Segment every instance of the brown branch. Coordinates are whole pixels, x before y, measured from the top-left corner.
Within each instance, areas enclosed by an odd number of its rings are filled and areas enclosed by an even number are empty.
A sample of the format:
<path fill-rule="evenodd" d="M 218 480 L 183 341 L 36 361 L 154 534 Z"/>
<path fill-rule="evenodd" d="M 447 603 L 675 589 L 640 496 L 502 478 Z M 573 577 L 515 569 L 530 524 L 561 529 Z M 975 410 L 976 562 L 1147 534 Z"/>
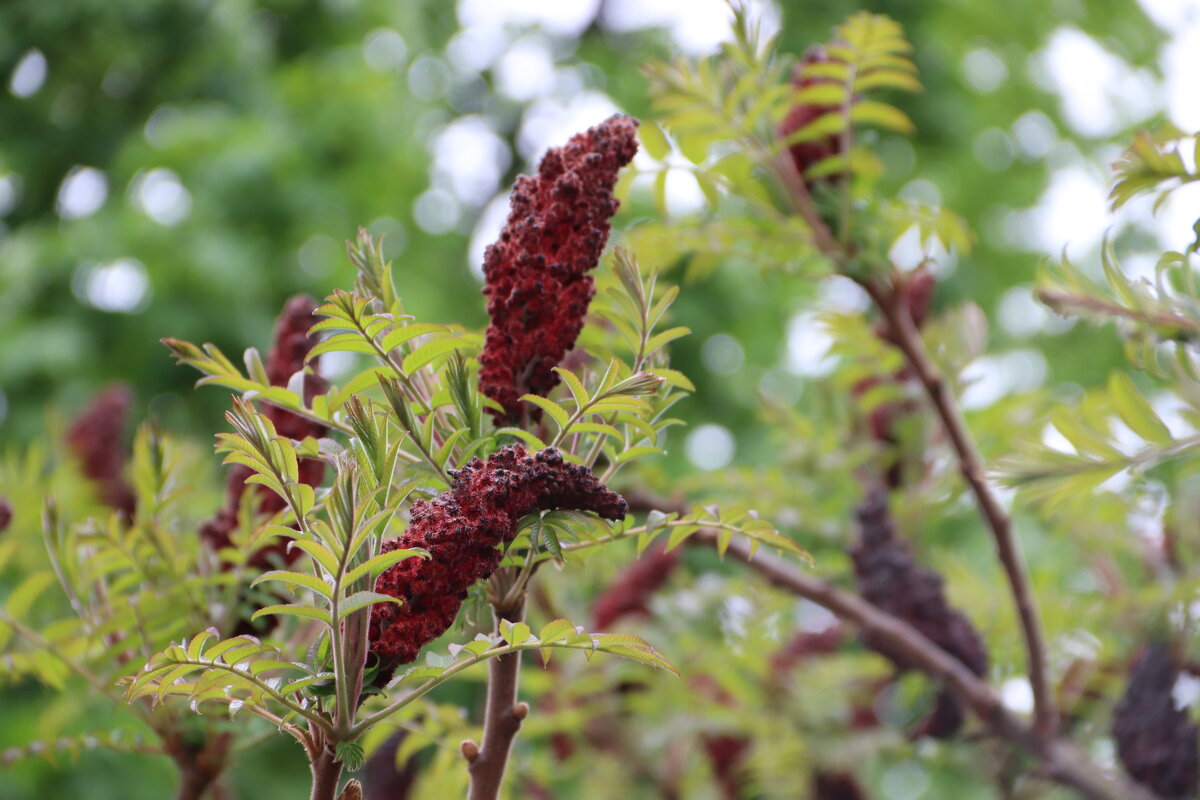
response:
<path fill-rule="evenodd" d="M 312 774 L 312 786 L 310 800 L 337 800 L 337 789 L 343 767 L 342 763 L 337 760 L 333 749 L 326 745 L 309 764 Z"/>
<path fill-rule="evenodd" d="M 1056 729 L 1058 720 L 1049 683 L 1045 643 L 1037 610 L 1027 571 L 1009 518 L 987 483 L 984 468 L 964 419 L 946 381 L 930 357 L 919 332 L 898 293 L 868 279 L 860 282 L 883 315 L 893 340 L 920 381 L 954 448 L 961 473 L 975 496 L 980 512 L 991 531 L 1016 606 L 1027 653 L 1029 677 L 1033 693 L 1036 727 L 1042 735 L 1051 736 Z"/>
<path fill-rule="evenodd" d="M 521 653 L 516 652 L 494 658 L 490 661 L 482 743 L 478 746 L 465 741 L 462 750 L 467 759 L 470 782 L 468 800 L 495 800 L 499 798 L 508 757 L 519 728 L 528 711 L 528 705 L 518 702 L 518 689 Z M 524 595 L 509 608 L 497 606 L 494 610 L 497 628 L 502 620 L 519 623 L 524 617 Z"/>
<path fill-rule="evenodd" d="M 1131 309 L 1103 299 L 1056 289 L 1040 289 L 1035 292 L 1036 298 L 1064 316 L 1090 313 L 1122 318 L 1151 325 L 1177 329 L 1192 334 L 1200 333 L 1200 324 L 1194 319 L 1170 312 L 1156 312 Z"/>
<path fill-rule="evenodd" d="M 1046 776 L 1061 784 L 1074 788 L 1091 800 L 1154 800 L 1153 796 L 1135 784 L 1107 774 L 1066 741 L 1025 723 L 1006 709 L 994 691 L 956 659 L 941 649 L 911 625 L 881 610 L 855 595 L 826 582 L 807 576 L 782 560 L 760 552 L 753 555 L 749 543 L 736 539 L 729 544 L 726 554 L 744 563 L 774 585 L 822 606 L 904 658 L 924 673 L 940 681 L 996 735 L 1014 744 L 1041 761 Z M 705 529 L 695 533 L 690 539 L 716 548 L 717 532 Z"/>

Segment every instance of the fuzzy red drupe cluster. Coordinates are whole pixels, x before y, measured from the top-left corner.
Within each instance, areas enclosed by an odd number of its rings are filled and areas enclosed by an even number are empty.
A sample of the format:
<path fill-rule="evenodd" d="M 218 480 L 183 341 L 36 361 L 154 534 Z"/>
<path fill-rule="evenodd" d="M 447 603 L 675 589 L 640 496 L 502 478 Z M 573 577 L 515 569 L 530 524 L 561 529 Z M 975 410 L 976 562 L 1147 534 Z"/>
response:
<path fill-rule="evenodd" d="M 589 271 L 597 266 L 610 232 L 610 219 L 620 205 L 613 194 L 619 169 L 631 161 L 637 149 L 635 119 L 618 115 L 572 138 L 564 147 L 549 150 L 540 162 L 536 177 L 520 176 L 511 195 L 511 212 L 498 240 L 486 250 L 483 267 L 490 320 L 481 357 L 480 391 L 500 404 L 503 410 L 488 409 L 502 425 L 521 419 L 521 396 L 530 393 L 544 396 L 560 381 L 553 370 L 574 345 L 595 290 Z M 539 410 L 529 409 L 536 419 Z"/>
<path fill-rule="evenodd" d="M 264 366 L 271 386 L 286 386 L 292 375 L 304 368 L 307 355 L 317 343 L 317 338 L 308 333 L 315 321 L 313 314 L 318 305 L 311 297 L 301 295 L 291 298 L 286 304 L 277 321 L 272 345 Z M 252 470 L 244 465 L 233 465 L 228 474 L 225 506 L 201 528 L 201 537 L 214 552 L 232 545 L 231 535 L 238 525 L 238 509 Z M 264 415 L 271 420 L 278 434 L 296 440 L 327 435 L 327 427 L 271 405 L 264 405 Z M 259 568 L 266 568 L 274 557 L 291 563 L 302 554 L 298 549 L 288 551 L 285 541 L 260 549 L 251 556 L 249 564 Z M 313 487 L 322 483 L 325 471 L 324 462 L 316 459 L 300 459 L 299 473 L 300 481 Z M 274 514 L 284 509 L 285 501 L 269 489 L 260 486 L 258 511 L 263 514 Z M 304 400 L 310 404 L 313 397 L 329 390 L 326 381 L 316 374 L 305 374 L 304 379 Z M 315 358 L 310 365 L 315 369 L 317 365 Z"/>
<path fill-rule="evenodd" d="M 559 452 L 551 448 L 531 455 L 515 444 L 494 453 L 485 461 L 475 458 L 454 474 L 452 488 L 431 500 L 414 503 L 410 524 L 403 535 L 383 544 L 382 552 L 411 548 L 428 549 L 431 558 L 409 558 L 384 571 L 376 581 L 375 591 L 400 599 L 404 605 L 385 603 L 371 607 L 370 649 L 379 659 L 383 672 L 415 659 L 421 648 L 450 628 L 471 585 L 495 572 L 503 556 L 499 546 L 514 539 L 520 518 L 537 511 L 558 509 L 592 511 L 604 519 L 619 520 L 628 512 L 625 500 L 602 485 L 587 468 L 565 462 Z"/>
<path fill-rule="evenodd" d="M 1181 671 L 1169 645 L 1159 642 L 1148 646 L 1132 669 L 1126 690 L 1115 710 L 1112 730 L 1121 762 L 1134 779 L 1150 788 L 1158 795 L 1169 800 L 1195 797 L 1200 785 L 1200 730 L 1191 720 L 1187 711 L 1177 707 L 1172 693 Z"/>
<path fill-rule="evenodd" d="M 942 577 L 932 569 L 917 564 L 903 542 L 897 538 L 888 508 L 887 492 L 880 486 L 868 492 L 857 512 L 860 535 L 859 541 L 852 554 L 858 588 L 864 599 L 885 611 L 909 623 L 939 647 L 959 660 L 974 674 L 981 676 L 986 673 L 988 658 L 983 642 L 967 618 L 949 605 L 945 596 Z M 933 713 L 915 734 L 943 738 L 953 735 L 962 724 L 962 712 L 954 698 L 944 690 L 939 694 Z M 890 660 L 900 669 L 911 668 L 904 656 L 868 637 L 864 643 Z"/>
<path fill-rule="evenodd" d="M 620 575 L 595 601 L 592 608 L 594 626 L 598 630 L 607 629 L 621 620 L 631 616 L 650 617 L 649 603 L 653 595 L 667 583 L 681 556 L 681 547 L 668 551 L 663 543 L 656 543 L 645 551 L 639 559 L 624 568 Z"/>
<path fill-rule="evenodd" d="M 69 447 L 79 459 L 82 473 L 97 486 L 101 502 L 120 513 L 127 519 L 132 519 L 135 512 L 136 498 L 134 491 L 124 477 L 124 467 L 126 460 L 125 440 L 127 420 L 132 400 L 132 391 L 125 384 L 114 384 L 101 391 L 75 420 L 68 431 L 66 440 Z"/>
<path fill-rule="evenodd" d="M 840 138 L 833 134 L 825 134 L 808 140 L 790 144 L 789 151 L 798 173 L 802 176 L 815 164 L 840 153 Z M 826 114 L 840 110 L 837 106 L 807 103 L 800 103 L 793 107 L 778 129 L 778 137 L 786 139 Z M 801 90 L 823 83 L 837 83 L 831 79 L 804 74 L 809 65 L 829 63 L 831 59 L 824 47 L 813 47 L 794 68 L 792 84 Z"/>

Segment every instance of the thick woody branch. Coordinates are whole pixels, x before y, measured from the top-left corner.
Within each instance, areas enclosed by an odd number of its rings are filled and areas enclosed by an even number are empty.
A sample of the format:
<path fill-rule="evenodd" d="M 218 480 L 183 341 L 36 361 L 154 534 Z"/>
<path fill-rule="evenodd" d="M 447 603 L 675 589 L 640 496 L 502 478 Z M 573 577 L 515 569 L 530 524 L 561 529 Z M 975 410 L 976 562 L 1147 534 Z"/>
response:
<path fill-rule="evenodd" d="M 750 544 L 736 539 L 728 545 L 727 554 L 744 563 L 774 585 L 820 605 L 881 643 L 929 676 L 940 681 L 995 734 L 1040 760 L 1045 775 L 1060 784 L 1074 788 L 1089 800 L 1154 800 L 1153 796 L 1138 786 L 1106 773 L 1069 743 L 1024 722 L 1006 709 L 994 691 L 956 659 L 941 649 L 911 625 L 883 611 L 855 595 L 826 582 L 805 575 L 784 561 L 761 552 L 752 555 Z M 702 530 L 693 535 L 692 540 L 715 547 L 718 539 L 716 531 Z"/>
<path fill-rule="evenodd" d="M 518 690 L 521 654 L 517 652 L 497 657 L 490 661 L 482 742 L 477 746 L 470 742 L 464 742 L 462 751 L 467 760 L 470 780 L 468 800 L 496 800 L 500 795 L 505 770 L 511 749 L 522 722 L 528 711 L 528 705 L 518 702 Z M 497 627 L 501 620 L 520 622 L 524 615 L 523 597 L 510 608 L 494 607 Z"/>
<path fill-rule="evenodd" d="M 1033 694 L 1036 726 L 1042 734 L 1052 735 L 1057 727 L 1057 716 L 1049 683 L 1045 642 L 1033 592 L 1023 558 L 1008 515 L 1001 506 L 986 479 L 985 470 L 965 421 L 945 379 L 931 359 L 918 330 L 898 293 L 867 279 L 861 283 L 883 315 L 892 339 L 918 377 L 956 453 L 960 471 L 975 497 L 981 514 L 991 531 L 1002 567 L 1010 586 L 1026 647 L 1029 676 Z"/>

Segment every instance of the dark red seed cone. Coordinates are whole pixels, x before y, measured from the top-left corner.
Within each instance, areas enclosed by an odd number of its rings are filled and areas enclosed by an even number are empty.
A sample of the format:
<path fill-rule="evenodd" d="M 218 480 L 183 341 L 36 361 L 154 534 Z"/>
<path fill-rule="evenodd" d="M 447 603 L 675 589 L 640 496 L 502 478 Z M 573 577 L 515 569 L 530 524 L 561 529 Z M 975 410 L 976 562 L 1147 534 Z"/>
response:
<path fill-rule="evenodd" d="M 123 384 L 113 384 L 96 395 L 86 409 L 74 420 L 66 436 L 67 445 L 79 459 L 82 473 L 97 486 L 99 498 L 105 505 L 119 512 L 127 519 L 133 519 L 136 507 L 136 494 L 123 475 L 127 454 L 125 441 L 128 415 L 132 401 L 132 391 Z"/>
<path fill-rule="evenodd" d="M 1148 645 L 1133 667 L 1126 690 L 1115 710 L 1112 731 L 1120 761 L 1130 776 L 1167 800 L 1196 797 L 1200 786 L 1200 731 L 1185 711 L 1176 707 L 1172 692 L 1181 671 L 1169 644 L 1160 642 Z"/>
<path fill-rule="evenodd" d="M 549 150 L 540 163 L 536 177 L 520 176 L 512 192 L 510 214 L 498 240 L 486 250 L 483 268 L 490 321 L 481 358 L 480 390 L 501 405 L 504 411 L 490 410 L 499 425 L 520 421 L 522 410 L 520 396 L 529 393 L 545 396 L 560 381 L 553 370 L 574 345 L 594 290 L 594 280 L 587 273 L 596 267 L 610 234 L 610 220 L 620 205 L 613 195 L 619 169 L 631 161 L 637 149 L 635 119 L 618 115 L 574 137 L 563 147 Z M 531 406 L 527 411 L 537 420 L 541 411 Z"/>
<path fill-rule="evenodd" d="M 316 321 L 313 315 L 317 305 L 311 297 L 295 296 L 286 303 L 276 323 L 273 341 L 265 362 L 267 376 L 273 386 L 286 386 L 293 375 L 304 368 L 307 355 L 317 343 L 317 338 L 307 333 Z M 247 488 L 245 481 L 254 474 L 249 468 L 237 464 L 229 469 L 227 476 L 226 503 L 216 516 L 201 527 L 200 535 L 209 548 L 215 551 L 231 546 L 241 499 Z M 325 426 L 274 406 L 263 404 L 263 414 L 270 420 L 280 435 L 297 440 L 313 437 L 319 438 L 328 434 Z M 277 542 L 254 552 L 250 557 L 250 566 L 264 570 L 274 561 L 292 562 L 302 553 L 298 550 L 287 551 L 287 542 Z M 325 467 L 323 461 L 303 458 L 299 463 L 300 481 L 317 487 L 324 479 Z M 271 516 L 285 508 L 285 501 L 268 488 L 260 486 L 256 491 L 259 498 L 258 512 Z M 304 376 L 304 395 L 305 403 L 311 403 L 312 398 L 329 390 L 327 383 L 314 373 Z M 314 370 L 317 365 L 315 358 L 311 365 Z"/>
<path fill-rule="evenodd" d="M 912 625 L 939 647 L 959 660 L 976 675 L 985 675 L 987 668 L 987 652 L 981 639 L 967 618 L 947 603 L 940 574 L 931 569 L 918 565 L 904 544 L 897 538 L 888 508 L 887 492 L 881 486 L 870 489 L 858 509 L 859 541 L 852 554 L 858 590 L 867 601 Z M 947 694 L 940 698 L 926 733 L 944 738 L 956 733 L 961 724 L 961 712 L 953 698 Z M 915 667 L 904 656 L 873 637 L 865 636 L 864 642 L 903 670 Z"/>
<path fill-rule="evenodd" d="M 395 667 L 413 661 L 423 647 L 446 631 L 453 623 L 471 585 L 491 575 L 502 561 L 499 546 L 512 540 L 522 517 L 536 511 L 559 509 L 593 511 L 604 519 L 621 520 L 628 510 L 625 500 L 602 485 L 587 468 L 565 462 L 558 452 L 551 448 L 530 456 L 521 446 L 511 445 L 493 454 L 485 461 L 475 458 L 454 475 L 452 487 L 432 500 L 414 503 L 409 528 L 399 537 L 383 544 L 382 552 L 411 548 L 426 548 L 432 558 L 408 558 L 380 574 L 374 590 L 401 599 L 404 605 L 385 603 L 372 606 L 369 646 L 381 665 L 381 675 L 389 675 Z"/>
<path fill-rule="evenodd" d="M 592 609 L 595 630 L 603 630 L 628 617 L 650 617 L 649 601 L 651 597 L 667 583 L 680 558 L 680 547 L 667 552 L 663 543 L 655 543 L 644 552 L 640 558 L 625 568 L 611 585 L 597 598 Z"/>

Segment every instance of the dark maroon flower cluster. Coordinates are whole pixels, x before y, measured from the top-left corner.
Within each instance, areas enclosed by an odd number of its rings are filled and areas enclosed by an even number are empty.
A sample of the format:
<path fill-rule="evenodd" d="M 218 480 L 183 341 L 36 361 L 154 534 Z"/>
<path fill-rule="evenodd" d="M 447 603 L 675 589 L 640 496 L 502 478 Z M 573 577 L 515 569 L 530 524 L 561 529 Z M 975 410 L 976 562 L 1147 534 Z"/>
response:
<path fill-rule="evenodd" d="M 985 675 L 988 660 L 985 646 L 968 619 L 948 604 L 943 589 L 943 579 L 934 570 L 918 565 L 906 547 L 895 535 L 894 524 L 888 509 L 887 492 L 881 486 L 870 489 L 857 510 L 860 539 L 852 554 L 858 590 L 867 601 L 910 624 L 977 675 Z M 953 697 L 944 691 L 939 696 L 933 714 L 916 734 L 942 738 L 952 736 L 962 724 L 962 713 Z M 912 668 L 903 655 L 890 649 L 882 642 L 866 637 L 865 643 L 903 669 Z"/>
<path fill-rule="evenodd" d="M 572 138 L 565 147 L 548 150 L 540 163 L 536 177 L 520 176 L 512 192 L 510 214 L 499 239 L 486 250 L 483 267 L 490 320 L 481 362 L 480 386 L 483 393 L 501 405 L 504 411 L 490 409 L 499 424 L 513 423 L 521 418 L 520 396 L 529 393 L 545 396 L 560 380 L 553 370 L 573 346 L 583 325 L 583 318 L 594 292 L 594 280 L 586 273 L 597 266 L 610 232 L 610 220 L 620 204 L 612 195 L 619 169 L 631 161 L 637 149 L 635 119 L 618 115 Z"/>
<path fill-rule="evenodd" d="M 124 468 L 127 457 L 125 439 L 128 414 L 132 400 L 132 391 L 124 384 L 113 384 L 96 395 L 84 412 L 77 417 L 69 429 L 66 438 L 67 444 L 79 459 L 83 474 L 97 486 L 101 502 L 120 513 L 127 519 L 132 519 L 136 505 L 136 495 L 124 476 Z"/>
<path fill-rule="evenodd" d="M 789 150 L 798 173 L 803 177 L 809 168 L 823 160 L 839 154 L 841 147 L 841 138 L 833 134 L 827 134 L 810 140 L 791 144 Z M 838 106 L 805 103 L 801 103 L 793 107 L 778 129 L 778 137 L 786 139 L 826 114 L 840 110 Z M 831 79 L 804 74 L 805 68 L 811 65 L 831 62 L 831 58 L 825 48 L 820 46 L 811 48 L 794 68 L 792 83 L 798 89 L 804 89 L 823 83 L 837 83 Z"/>
<path fill-rule="evenodd" d="M 663 543 L 655 543 L 643 553 L 639 559 L 625 568 L 618 578 L 597 598 L 592 607 L 594 625 L 597 630 L 603 630 L 630 616 L 649 617 L 649 604 L 650 597 L 667 583 L 673 570 L 679 563 L 681 547 L 667 551 Z"/>
<path fill-rule="evenodd" d="M 272 386 L 286 386 L 292 375 L 304 368 L 307 355 L 317 343 L 316 337 L 309 334 L 309 330 L 316 321 L 313 316 L 317 304 L 308 296 L 295 296 L 287 302 L 277 321 L 272 346 L 268 353 L 265 365 L 268 378 Z M 231 536 L 238 524 L 237 516 L 241 499 L 247 487 L 246 480 L 254 474 L 247 466 L 235 465 L 228 471 L 225 507 L 201 527 L 200 536 L 213 551 L 231 546 Z M 263 413 L 273 424 L 279 434 L 296 440 L 327 435 L 327 427 L 273 406 L 265 405 Z M 279 542 L 254 552 L 248 561 L 253 567 L 266 568 L 274 558 L 290 562 L 302 555 L 300 550 L 288 551 L 286 542 Z M 298 466 L 300 482 L 317 487 L 324 479 L 325 463 L 316 459 L 301 459 Z M 258 511 L 271 516 L 285 508 L 285 501 L 272 491 L 260 485 L 258 492 L 260 499 Z M 310 404 L 313 397 L 327 392 L 328 384 L 316 374 L 305 374 L 304 379 L 304 400 Z M 315 369 L 318 363 L 315 358 L 310 365 Z"/>
<path fill-rule="evenodd" d="M 918 330 L 923 326 L 932 304 L 936 281 L 928 270 L 922 267 L 904 275 L 898 276 L 895 291 L 896 298 L 903 306 L 901 313 L 907 313 L 913 324 Z M 883 447 L 892 447 L 898 444 L 897 424 L 918 409 L 918 403 L 912 398 L 879 404 L 868 413 L 866 421 L 870 436 Z M 892 375 L 867 377 L 857 382 L 852 389 L 854 396 L 862 395 L 873 387 L 885 384 L 904 384 L 916 378 L 912 368 L 906 365 Z M 905 477 L 905 464 L 901 454 L 891 454 L 882 469 L 888 488 L 899 488 Z M 895 344 L 895 335 L 881 320 L 876 324 L 874 334 L 881 339 Z"/>
<path fill-rule="evenodd" d="M 8 528 L 12 521 L 14 511 L 10 500 L 5 497 L 0 497 L 0 533 L 3 533 Z"/>
<path fill-rule="evenodd" d="M 852 773 L 841 771 L 828 771 L 822 770 L 814 773 L 812 795 L 813 800 L 866 800 L 867 795 Z"/>
<path fill-rule="evenodd" d="M 1167 800 L 1195 797 L 1200 787 L 1200 731 L 1191 721 L 1187 712 L 1176 707 L 1172 693 L 1180 671 L 1170 646 L 1160 642 L 1147 647 L 1132 669 L 1126 690 L 1115 710 L 1112 730 L 1120 760 L 1131 777 Z"/>
<path fill-rule="evenodd" d="M 453 475 L 452 487 L 432 500 L 414 503 L 409 527 L 401 536 L 383 544 L 382 552 L 411 548 L 427 548 L 432 558 L 409 558 L 381 573 L 374 590 L 402 600 L 403 605 L 388 603 L 372 606 L 370 645 L 384 672 L 415 659 L 421 648 L 450 628 L 471 585 L 495 572 L 503 556 L 498 547 L 514 538 L 521 518 L 536 511 L 562 509 L 591 511 L 608 520 L 621 520 L 628 510 L 625 500 L 602 485 L 587 468 L 565 462 L 559 452 L 551 448 L 531 455 L 515 444 L 493 454 L 485 461 L 475 458 Z"/>

